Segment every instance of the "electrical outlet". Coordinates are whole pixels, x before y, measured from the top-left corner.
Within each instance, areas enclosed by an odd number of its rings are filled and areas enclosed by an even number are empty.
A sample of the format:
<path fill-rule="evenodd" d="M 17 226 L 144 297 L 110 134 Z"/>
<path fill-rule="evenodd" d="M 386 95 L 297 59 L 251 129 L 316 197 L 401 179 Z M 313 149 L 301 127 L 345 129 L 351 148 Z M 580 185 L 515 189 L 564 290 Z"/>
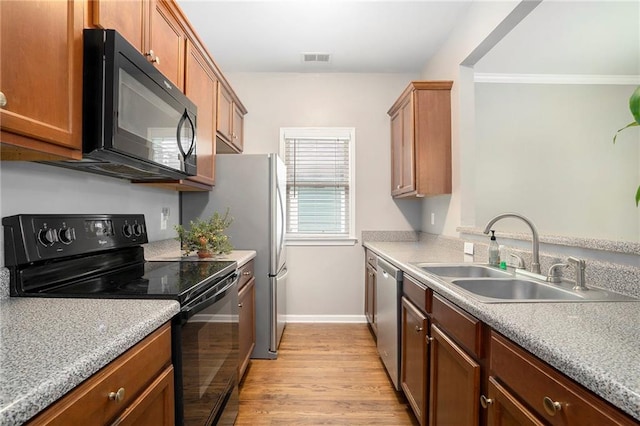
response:
<path fill-rule="evenodd" d="M 161 211 L 161 216 L 160 229 L 162 230 L 166 230 L 167 228 L 168 222 L 168 218 L 170 214 L 170 209 L 167 207 L 163 207 Z"/>
<path fill-rule="evenodd" d="M 435 225 L 435 213 L 432 212 L 431 215 L 431 220 L 430 218 L 431 224 L 431 225 Z"/>
<path fill-rule="evenodd" d="M 474 253 L 474 244 L 470 242 L 465 242 L 464 245 L 464 254 L 471 255 L 475 254 Z"/>

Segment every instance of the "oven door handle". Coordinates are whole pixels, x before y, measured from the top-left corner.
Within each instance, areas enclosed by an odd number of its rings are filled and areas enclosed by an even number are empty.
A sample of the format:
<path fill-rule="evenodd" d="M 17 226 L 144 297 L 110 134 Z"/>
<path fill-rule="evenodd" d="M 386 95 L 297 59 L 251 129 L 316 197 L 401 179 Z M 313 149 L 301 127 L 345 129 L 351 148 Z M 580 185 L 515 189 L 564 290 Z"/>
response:
<path fill-rule="evenodd" d="M 235 274 L 228 284 L 221 289 L 214 288 L 204 293 L 198 297 L 198 300 L 184 306 L 181 310 L 182 319 L 188 319 L 202 310 L 210 306 L 224 297 L 225 297 L 229 290 L 236 285 L 239 279 L 239 275 Z"/>

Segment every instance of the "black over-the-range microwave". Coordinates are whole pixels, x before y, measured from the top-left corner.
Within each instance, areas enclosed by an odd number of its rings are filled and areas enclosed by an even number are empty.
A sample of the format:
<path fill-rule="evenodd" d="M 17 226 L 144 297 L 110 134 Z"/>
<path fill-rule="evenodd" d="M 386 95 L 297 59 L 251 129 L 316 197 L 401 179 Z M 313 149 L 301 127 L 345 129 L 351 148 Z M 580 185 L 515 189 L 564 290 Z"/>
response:
<path fill-rule="evenodd" d="M 78 161 L 58 161 L 51 164 L 137 181 L 155 181 L 171 179 L 182 179 L 196 174 L 196 137 L 197 107 L 134 47 L 115 30 L 84 29 L 83 81 L 83 159 Z"/>

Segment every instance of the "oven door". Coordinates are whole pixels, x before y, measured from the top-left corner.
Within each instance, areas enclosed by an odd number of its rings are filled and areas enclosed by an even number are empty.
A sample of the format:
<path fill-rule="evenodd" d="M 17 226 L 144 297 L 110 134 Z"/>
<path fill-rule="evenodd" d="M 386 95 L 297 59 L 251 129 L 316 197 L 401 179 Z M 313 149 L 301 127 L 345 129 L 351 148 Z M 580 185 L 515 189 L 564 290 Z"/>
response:
<path fill-rule="evenodd" d="M 234 273 L 182 308 L 175 328 L 174 343 L 174 367 L 179 373 L 176 379 L 176 425 L 192 426 L 211 425 L 233 425 L 238 412 L 238 275 Z"/>

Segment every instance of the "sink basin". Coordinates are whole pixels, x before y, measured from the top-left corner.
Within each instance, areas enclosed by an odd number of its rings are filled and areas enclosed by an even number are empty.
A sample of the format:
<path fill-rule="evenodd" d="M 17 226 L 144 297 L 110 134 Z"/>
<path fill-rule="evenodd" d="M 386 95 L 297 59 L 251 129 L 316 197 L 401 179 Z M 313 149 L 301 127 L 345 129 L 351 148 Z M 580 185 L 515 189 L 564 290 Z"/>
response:
<path fill-rule="evenodd" d="M 513 279 L 496 279 L 492 280 L 482 279 L 466 279 L 452 280 L 451 283 L 478 296 L 485 298 L 509 300 L 515 301 L 528 300 L 539 300 L 568 301 L 573 300 L 580 301 L 584 301 L 585 297 L 580 293 L 572 291 L 566 290 L 560 287 L 523 279 L 511 278 Z"/>
<path fill-rule="evenodd" d="M 468 264 L 454 265 L 443 265 L 421 264 L 416 265 L 427 272 L 440 276 L 461 278 L 465 277 L 476 278 L 484 278 L 488 277 L 495 278 L 503 278 L 513 275 L 508 272 L 489 267 L 490 266 Z"/>
<path fill-rule="evenodd" d="M 585 291 L 574 291 L 572 283 L 566 282 L 555 284 L 529 277 L 521 277 L 517 271 L 515 274 L 482 264 L 450 264 L 414 263 L 417 267 L 429 274 L 435 275 L 442 280 L 449 283 L 462 292 L 484 303 L 513 303 L 536 302 L 593 302 L 616 301 L 638 301 L 638 299 L 602 289 L 592 287 Z"/>

